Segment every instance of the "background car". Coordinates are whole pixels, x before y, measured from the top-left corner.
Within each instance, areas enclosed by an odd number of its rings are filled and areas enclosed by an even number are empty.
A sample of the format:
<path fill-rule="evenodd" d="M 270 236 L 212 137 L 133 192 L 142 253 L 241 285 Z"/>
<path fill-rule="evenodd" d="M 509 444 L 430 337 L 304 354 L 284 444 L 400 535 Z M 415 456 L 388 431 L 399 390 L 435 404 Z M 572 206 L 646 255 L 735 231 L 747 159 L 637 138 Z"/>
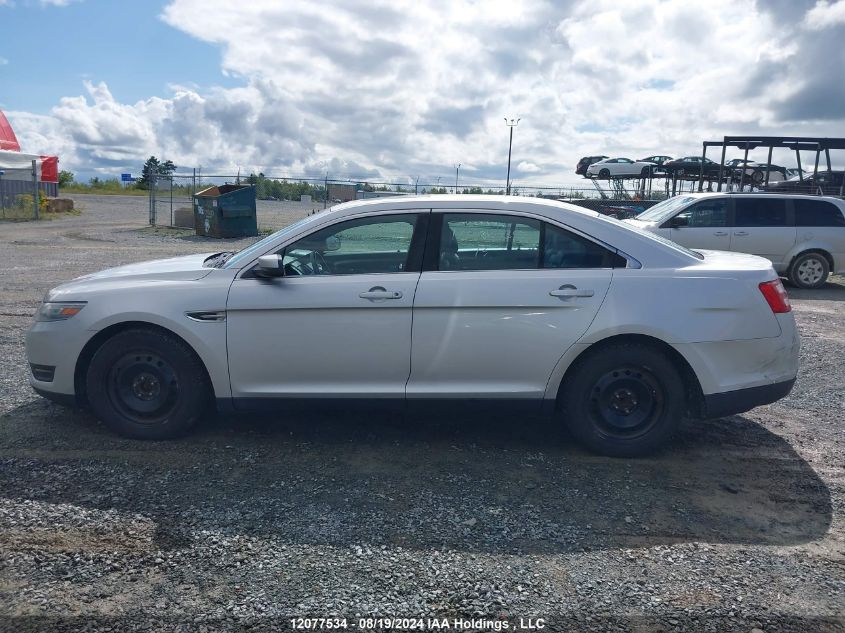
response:
<path fill-rule="evenodd" d="M 705 177 L 718 177 L 720 169 L 719 163 L 706 158 L 702 161 L 702 156 L 687 156 L 667 161 L 661 166 L 667 173 L 678 176 L 692 175 L 697 176 L 703 172 Z"/>
<path fill-rule="evenodd" d="M 205 405 L 214 402 L 224 411 L 340 402 L 411 408 L 438 404 L 452 409 L 467 401 L 557 416 L 586 446 L 607 455 L 630 456 L 651 452 L 666 441 L 684 417 L 720 417 L 777 400 L 789 392 L 797 375 L 799 343 L 786 293 L 767 259 L 714 252 L 701 254 L 587 210 L 549 200 L 500 196 L 440 195 L 351 202 L 303 219 L 237 253 L 202 254 L 130 265 L 76 279 L 49 291 L 25 340 L 34 390 L 62 402 L 83 402 L 113 430 L 134 438 L 161 439 L 186 433 L 201 419 Z"/>
<path fill-rule="evenodd" d="M 731 251 L 755 254 L 769 259 L 777 272 L 785 276 L 796 286 L 803 288 L 817 288 L 825 283 L 830 273 L 845 274 L 845 201 L 828 197 L 794 195 L 703 193 L 677 196 L 656 205 L 633 219 L 624 220 L 634 226 L 661 235 L 689 248 Z"/>
<path fill-rule="evenodd" d="M 586 176 L 591 178 L 606 179 L 613 177 L 646 177 L 651 174 L 656 165 L 652 163 L 639 161 L 634 161 L 629 158 L 610 158 L 599 161 L 590 165 L 587 169 Z"/>
<path fill-rule="evenodd" d="M 754 185 L 760 185 L 766 181 L 766 175 L 768 170 L 768 182 L 777 182 L 787 179 L 786 172 L 786 168 L 781 166 L 761 163 L 755 161 L 742 159 L 732 159 L 725 162 L 725 173 L 731 176 L 732 180 Z"/>
<path fill-rule="evenodd" d="M 660 166 L 672 160 L 672 156 L 665 156 L 661 154 L 657 156 L 647 156 L 644 158 L 640 158 L 638 162 L 645 163 L 653 163 L 659 167 L 653 171 L 656 173 L 665 173 L 664 169 L 659 169 Z"/>
<path fill-rule="evenodd" d="M 607 156 L 601 155 L 593 156 L 582 157 L 578 162 L 576 169 L 576 174 L 581 175 L 586 175 L 587 168 L 592 164 L 601 160 L 608 158 Z"/>
<path fill-rule="evenodd" d="M 767 186 L 761 187 L 761 191 L 776 193 L 804 193 L 814 195 L 823 195 L 842 196 L 845 191 L 843 187 L 843 171 L 820 171 L 816 174 L 809 173 L 801 179 L 797 176 L 778 182 L 771 183 Z"/>

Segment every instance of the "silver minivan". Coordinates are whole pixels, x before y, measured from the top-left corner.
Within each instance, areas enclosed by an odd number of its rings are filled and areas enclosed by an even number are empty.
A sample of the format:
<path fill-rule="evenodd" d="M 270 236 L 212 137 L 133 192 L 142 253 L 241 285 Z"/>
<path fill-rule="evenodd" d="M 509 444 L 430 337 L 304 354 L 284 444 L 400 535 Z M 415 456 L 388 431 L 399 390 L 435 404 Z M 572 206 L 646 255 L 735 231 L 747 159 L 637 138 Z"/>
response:
<path fill-rule="evenodd" d="M 660 203 L 627 222 L 641 229 L 664 236 L 688 248 L 742 252 L 762 256 L 770 260 L 778 273 L 787 277 L 793 285 L 803 288 L 817 288 L 823 285 L 830 274 L 845 274 L 845 201 L 839 198 L 818 196 L 739 193 L 691 193 L 676 196 Z"/>

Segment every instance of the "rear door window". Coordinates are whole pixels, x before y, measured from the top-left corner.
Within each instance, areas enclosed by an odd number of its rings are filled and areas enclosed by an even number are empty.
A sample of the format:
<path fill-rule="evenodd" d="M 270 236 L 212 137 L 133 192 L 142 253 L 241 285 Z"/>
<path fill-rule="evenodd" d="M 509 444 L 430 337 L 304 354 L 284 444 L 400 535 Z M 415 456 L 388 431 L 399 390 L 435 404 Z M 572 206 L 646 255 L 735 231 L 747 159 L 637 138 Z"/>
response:
<path fill-rule="evenodd" d="M 539 262 L 541 223 L 537 220 L 514 216 L 472 213 L 468 214 L 444 214 L 440 243 L 439 270 L 491 270 L 514 269 L 537 269 Z"/>
<path fill-rule="evenodd" d="M 735 213 L 734 226 L 741 227 L 776 227 L 787 226 L 786 201 L 782 199 L 755 197 L 734 197 Z"/>
<path fill-rule="evenodd" d="M 796 226 L 808 227 L 819 227 L 826 226 L 845 227 L 845 217 L 839 207 L 829 202 L 821 200 L 795 199 L 793 202 L 795 210 L 795 222 Z"/>

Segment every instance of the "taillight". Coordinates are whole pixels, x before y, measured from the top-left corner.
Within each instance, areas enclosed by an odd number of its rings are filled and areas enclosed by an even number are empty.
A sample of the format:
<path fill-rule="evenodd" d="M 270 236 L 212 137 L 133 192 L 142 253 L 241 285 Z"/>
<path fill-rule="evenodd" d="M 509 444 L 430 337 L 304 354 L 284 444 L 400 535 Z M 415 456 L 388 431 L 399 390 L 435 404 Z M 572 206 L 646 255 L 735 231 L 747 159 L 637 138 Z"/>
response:
<path fill-rule="evenodd" d="M 759 288 L 769 305 L 774 314 L 791 312 L 791 305 L 786 291 L 780 279 L 776 279 L 771 281 L 760 283 Z"/>

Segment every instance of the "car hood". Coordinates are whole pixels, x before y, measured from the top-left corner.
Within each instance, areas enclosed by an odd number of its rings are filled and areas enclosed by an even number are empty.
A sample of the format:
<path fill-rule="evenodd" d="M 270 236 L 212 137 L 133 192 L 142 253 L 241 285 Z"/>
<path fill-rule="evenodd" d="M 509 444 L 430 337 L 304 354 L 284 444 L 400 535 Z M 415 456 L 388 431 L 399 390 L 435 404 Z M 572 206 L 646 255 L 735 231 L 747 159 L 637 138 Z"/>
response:
<path fill-rule="evenodd" d="M 215 253 L 206 253 L 165 259 L 146 261 L 112 268 L 76 278 L 53 289 L 49 293 L 50 297 L 92 289 L 93 286 L 102 287 L 109 283 L 122 285 L 150 281 L 174 282 L 199 280 L 208 275 L 214 269 L 203 266 L 203 262 Z"/>
<path fill-rule="evenodd" d="M 203 253 L 172 258 L 146 261 L 108 269 L 80 277 L 74 280 L 75 281 L 121 278 L 126 279 L 157 279 L 181 281 L 189 281 L 199 279 L 210 273 L 211 269 L 203 266 L 204 261 L 215 253 Z"/>

